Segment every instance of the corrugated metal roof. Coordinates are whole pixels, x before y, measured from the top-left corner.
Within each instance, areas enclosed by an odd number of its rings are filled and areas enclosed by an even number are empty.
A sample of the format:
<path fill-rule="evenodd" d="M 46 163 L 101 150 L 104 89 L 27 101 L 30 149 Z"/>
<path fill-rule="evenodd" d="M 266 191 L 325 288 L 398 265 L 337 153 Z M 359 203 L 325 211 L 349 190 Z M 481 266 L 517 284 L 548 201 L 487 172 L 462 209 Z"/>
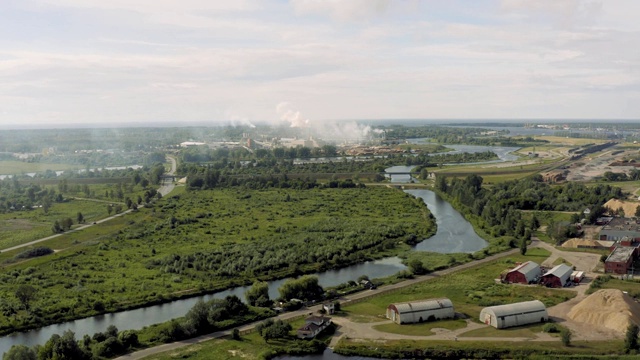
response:
<path fill-rule="evenodd" d="M 544 276 L 553 275 L 561 279 L 563 285 L 564 284 L 570 276 L 573 271 L 573 269 L 567 265 L 565 264 L 559 264 L 553 268 L 543 275 Z"/>
<path fill-rule="evenodd" d="M 488 307 L 482 310 L 485 311 L 492 311 L 496 317 L 504 316 L 508 316 L 516 314 L 528 313 L 533 312 L 545 310 L 546 312 L 546 308 L 542 302 L 538 300 L 509 304 Z"/>
<path fill-rule="evenodd" d="M 436 309 L 449 308 L 453 307 L 452 301 L 447 298 L 443 298 L 439 299 L 432 299 L 410 302 L 393 304 L 396 308 L 399 314 L 406 313 L 418 311 L 424 311 Z"/>
<path fill-rule="evenodd" d="M 526 278 L 526 279 L 531 280 L 540 274 L 540 269 L 539 264 L 536 263 L 532 261 L 528 261 L 508 272 L 516 272 L 516 271 L 523 274 Z"/>

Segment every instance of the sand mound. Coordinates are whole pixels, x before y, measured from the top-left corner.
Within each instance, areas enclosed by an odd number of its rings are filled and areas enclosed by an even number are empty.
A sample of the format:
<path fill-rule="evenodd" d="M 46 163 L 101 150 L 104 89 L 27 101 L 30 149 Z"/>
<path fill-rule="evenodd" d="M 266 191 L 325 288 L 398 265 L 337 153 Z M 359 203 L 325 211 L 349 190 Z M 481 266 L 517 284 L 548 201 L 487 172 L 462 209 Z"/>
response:
<path fill-rule="evenodd" d="M 634 217 L 637 206 L 640 205 L 640 203 L 634 202 L 629 202 L 623 201 L 616 199 L 611 199 L 604 204 L 604 206 L 609 208 L 614 211 L 615 211 L 621 207 L 623 208 L 625 213 L 625 217 Z"/>
<path fill-rule="evenodd" d="M 594 240 L 589 240 L 578 238 L 571 238 L 563 243 L 561 246 L 565 248 L 577 248 L 578 246 L 595 247 L 599 247 L 600 245 L 599 243 Z"/>
<path fill-rule="evenodd" d="M 571 319 L 576 321 L 605 327 L 623 333 L 625 332 L 630 322 L 640 325 L 640 304 L 637 303 L 629 296 L 616 289 L 602 289 L 592 294 L 573 307 L 567 316 Z"/>

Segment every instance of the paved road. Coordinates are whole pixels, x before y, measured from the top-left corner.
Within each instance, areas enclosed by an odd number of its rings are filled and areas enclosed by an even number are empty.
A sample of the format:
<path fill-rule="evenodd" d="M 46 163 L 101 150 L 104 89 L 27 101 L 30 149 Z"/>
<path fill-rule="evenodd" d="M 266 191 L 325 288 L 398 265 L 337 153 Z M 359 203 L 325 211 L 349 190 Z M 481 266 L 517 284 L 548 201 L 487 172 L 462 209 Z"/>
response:
<path fill-rule="evenodd" d="M 376 290 L 364 291 L 344 297 L 339 299 L 342 304 L 346 306 L 349 302 L 376 295 L 400 289 L 451 273 L 463 270 L 486 263 L 494 261 L 498 259 L 518 252 L 520 249 L 511 249 L 509 251 L 447 269 L 394 284 L 383 286 Z M 165 344 L 135 352 L 116 358 L 116 360 L 125 360 L 140 359 L 166 351 L 170 351 L 194 344 L 222 337 L 231 334 L 232 329 L 226 331 L 216 332 L 198 337 L 192 339 Z M 312 307 L 307 307 L 299 310 L 278 315 L 275 319 L 280 319 L 285 320 L 303 316 L 321 309 L 321 305 L 317 305 Z M 237 328 L 241 331 L 253 330 L 261 321 L 252 323 Z"/>
<path fill-rule="evenodd" d="M 53 235 L 43 238 L 19 245 L 4 249 L 1 249 L 2 252 L 6 252 L 11 251 L 22 248 L 31 246 L 42 242 L 50 240 L 60 236 L 79 231 L 86 229 L 94 225 L 102 223 L 124 215 L 129 213 L 133 210 L 130 209 L 125 211 L 109 217 L 87 224 L 81 226 L 63 233 Z M 164 181 L 158 191 L 164 196 L 171 192 L 175 186 L 172 182 L 168 181 L 169 182 Z M 171 171 L 166 174 L 170 175 L 174 175 L 177 167 L 176 158 L 169 156 L 167 157 L 171 163 Z"/>
<path fill-rule="evenodd" d="M 166 196 L 168 194 L 175 188 L 175 184 L 171 181 L 167 179 L 164 179 L 163 182 L 158 190 L 158 192 L 160 192 L 162 196 Z M 175 175 L 175 174 L 177 167 L 177 162 L 175 158 L 171 156 L 167 156 L 167 158 L 171 163 L 171 170 L 165 175 L 169 175 L 171 176 Z"/>

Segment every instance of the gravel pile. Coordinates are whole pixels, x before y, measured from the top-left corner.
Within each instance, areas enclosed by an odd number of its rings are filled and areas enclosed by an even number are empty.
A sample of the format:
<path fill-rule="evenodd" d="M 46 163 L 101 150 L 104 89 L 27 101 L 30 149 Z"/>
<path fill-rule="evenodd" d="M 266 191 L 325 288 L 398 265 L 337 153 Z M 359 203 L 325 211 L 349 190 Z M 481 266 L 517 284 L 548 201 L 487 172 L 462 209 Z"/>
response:
<path fill-rule="evenodd" d="M 623 333 L 625 332 L 630 322 L 640 325 L 640 305 L 631 297 L 619 290 L 615 289 L 602 289 L 592 294 L 573 307 L 567 316 L 574 321 L 586 323 L 611 329 Z"/>

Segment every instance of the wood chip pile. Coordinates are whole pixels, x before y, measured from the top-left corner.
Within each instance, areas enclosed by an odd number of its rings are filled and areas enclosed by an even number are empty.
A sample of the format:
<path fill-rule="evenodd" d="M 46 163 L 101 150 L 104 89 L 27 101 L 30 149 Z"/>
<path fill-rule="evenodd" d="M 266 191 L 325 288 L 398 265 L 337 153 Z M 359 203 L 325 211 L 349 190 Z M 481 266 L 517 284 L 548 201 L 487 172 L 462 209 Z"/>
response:
<path fill-rule="evenodd" d="M 569 319 L 576 321 L 604 327 L 617 331 L 621 333 L 625 333 L 630 322 L 640 325 L 640 304 L 636 303 L 633 298 L 619 290 L 615 289 L 602 289 L 592 294 L 573 307 L 568 314 Z"/>

